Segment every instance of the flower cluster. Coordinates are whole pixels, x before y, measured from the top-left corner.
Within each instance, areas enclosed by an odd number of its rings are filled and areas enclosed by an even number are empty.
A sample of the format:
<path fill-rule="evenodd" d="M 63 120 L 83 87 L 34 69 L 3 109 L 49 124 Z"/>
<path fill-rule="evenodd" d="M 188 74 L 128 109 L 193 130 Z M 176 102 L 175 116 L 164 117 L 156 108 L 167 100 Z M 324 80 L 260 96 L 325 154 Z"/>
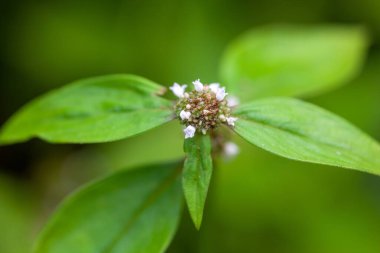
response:
<path fill-rule="evenodd" d="M 237 119 L 231 116 L 231 108 L 237 104 L 237 100 L 232 97 L 231 99 L 227 99 L 227 94 L 224 87 L 220 87 L 219 83 L 214 83 L 207 85 L 202 84 L 199 79 L 193 82 L 194 90 L 189 92 L 186 92 L 187 85 L 180 85 L 176 83 L 170 88 L 172 91 L 179 99 L 175 107 L 175 111 L 177 116 L 185 126 L 184 130 L 185 138 L 192 138 L 196 132 L 205 134 L 210 130 L 215 128 L 222 124 L 225 124 L 232 127 Z"/>

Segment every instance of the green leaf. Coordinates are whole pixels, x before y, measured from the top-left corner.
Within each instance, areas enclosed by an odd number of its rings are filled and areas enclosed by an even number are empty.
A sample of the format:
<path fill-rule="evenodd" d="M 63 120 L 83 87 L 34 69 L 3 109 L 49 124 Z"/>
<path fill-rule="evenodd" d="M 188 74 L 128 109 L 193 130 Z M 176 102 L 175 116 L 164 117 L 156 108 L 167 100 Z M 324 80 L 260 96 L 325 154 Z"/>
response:
<path fill-rule="evenodd" d="M 244 105 L 237 109 L 235 114 L 238 118 L 235 124 L 235 131 L 248 141 L 266 150 L 288 158 L 308 162 L 337 166 L 354 169 L 380 175 L 380 145 L 364 133 L 345 120 L 329 112 L 314 105 L 294 99 L 286 98 L 268 98 Z"/>
<path fill-rule="evenodd" d="M 24 141 L 34 137 L 38 137 L 47 141 L 61 143 L 89 143 L 104 142 L 122 139 L 145 131 L 162 124 L 172 119 L 171 102 L 158 96 L 164 92 L 165 88 L 141 77 L 130 75 L 111 75 L 81 80 L 51 92 L 29 103 L 11 118 L 5 125 L 0 134 L 0 143 L 7 144 Z"/>
<path fill-rule="evenodd" d="M 335 88 L 346 83 L 358 73 L 362 65 L 368 45 L 366 34 L 360 27 L 338 26 L 304 26 L 278 25 L 276 26 L 268 26 L 251 31 L 236 40 L 227 50 L 222 60 L 220 72 L 222 79 L 229 90 L 247 101 L 257 98 L 272 96 L 290 96 L 311 95 Z"/>
<path fill-rule="evenodd" d="M 197 229 L 199 229 L 201 225 L 204 207 L 207 195 L 209 185 L 212 173 L 211 143 L 209 135 L 203 135 L 197 134 L 192 138 L 185 139 L 184 150 L 187 156 L 184 165 L 182 181 L 183 189 L 185 197 L 191 217 Z"/>
<path fill-rule="evenodd" d="M 180 163 L 146 167 L 142 169 L 118 173 L 84 187 L 66 199 L 53 216 L 40 237 L 35 249 L 36 253 L 87 253 L 98 252 L 117 253 L 121 252 L 125 253 L 148 252 L 153 253 L 164 252 L 173 237 L 179 220 L 182 203 L 182 196 L 180 180 Z"/>

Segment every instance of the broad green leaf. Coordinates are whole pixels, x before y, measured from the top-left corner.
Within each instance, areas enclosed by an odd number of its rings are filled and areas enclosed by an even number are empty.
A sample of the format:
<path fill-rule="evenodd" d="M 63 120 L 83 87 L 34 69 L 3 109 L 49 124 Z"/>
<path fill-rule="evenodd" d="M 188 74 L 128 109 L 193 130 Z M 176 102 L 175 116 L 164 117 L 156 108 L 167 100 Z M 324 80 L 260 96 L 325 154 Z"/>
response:
<path fill-rule="evenodd" d="M 29 103 L 11 118 L 0 133 L 0 143 L 7 144 L 24 141 L 36 137 L 52 142 L 63 143 L 89 143 L 104 142 L 122 139 L 142 132 L 162 124 L 172 119 L 171 102 L 158 96 L 165 91 L 165 88 L 141 77 L 130 75 L 111 75 L 81 80 L 51 92 Z"/>
<path fill-rule="evenodd" d="M 181 165 L 179 163 L 153 166 L 131 171 L 124 171 L 113 175 L 84 187 L 66 199 L 53 216 L 40 237 L 35 249 L 36 253 L 119 253 L 138 253 L 148 252 L 153 253 L 164 252 L 173 237 L 179 220 L 182 203 L 182 196 L 180 180 Z"/>
<path fill-rule="evenodd" d="M 203 135 L 197 134 L 192 138 L 185 139 L 184 150 L 187 156 L 184 165 L 182 180 L 183 189 L 185 197 L 191 217 L 197 229 L 199 229 L 201 225 L 204 207 L 207 195 L 209 185 L 212 173 L 211 143 L 209 135 Z"/>
<path fill-rule="evenodd" d="M 374 140 L 345 120 L 329 112 L 314 105 L 294 99 L 288 98 L 269 98 L 247 104 L 242 106 L 234 112 L 238 119 L 235 124 L 235 131 L 245 139 L 250 142 L 264 149 L 284 157 L 297 160 L 349 168 L 380 175 L 380 145 Z"/>
<path fill-rule="evenodd" d="M 279 25 L 275 26 L 268 26 L 251 31 L 236 40 L 227 50 L 222 60 L 220 72 L 222 80 L 229 89 L 244 100 L 272 96 L 289 96 L 312 95 L 316 93 L 320 93 L 344 84 L 354 77 L 361 68 L 368 44 L 367 38 L 364 30 L 359 27 L 339 26 L 306 26 Z"/>

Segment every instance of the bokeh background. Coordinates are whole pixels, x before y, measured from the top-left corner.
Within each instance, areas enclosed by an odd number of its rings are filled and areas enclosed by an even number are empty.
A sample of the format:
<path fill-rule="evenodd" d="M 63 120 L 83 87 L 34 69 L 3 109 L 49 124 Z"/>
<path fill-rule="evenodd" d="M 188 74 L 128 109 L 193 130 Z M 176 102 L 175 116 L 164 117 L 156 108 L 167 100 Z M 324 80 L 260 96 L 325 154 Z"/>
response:
<path fill-rule="evenodd" d="M 0 126 L 4 123 L 18 108 L 37 95 L 80 78 L 113 73 L 132 73 L 144 76 L 164 85 L 170 85 L 174 82 L 187 83 L 197 78 L 206 82 L 217 81 L 219 61 L 226 46 L 241 33 L 261 25 L 277 23 L 318 24 L 332 23 L 365 25 L 371 33 L 372 43 L 363 72 L 349 84 L 331 92 L 308 100 L 344 117 L 380 141 L 380 0 L 254 0 L 250 1 L 184 0 L 69 0 L 61 1 L 1 0 L 0 8 Z M 168 252 L 194 252 L 329 253 L 380 253 L 380 178 L 368 174 L 332 167 L 301 163 L 282 159 L 252 146 L 237 138 L 242 153 L 234 160 L 223 163 L 215 170 L 202 229 L 198 233 L 193 227 L 186 211 L 177 234 Z M 129 139 L 108 144 L 86 145 L 53 145 L 37 140 L 11 146 L 0 147 L 0 253 L 30 253 L 33 241 L 51 213 L 64 196 L 85 182 L 117 170 L 182 157 L 182 136 L 179 124 L 174 122 Z"/>

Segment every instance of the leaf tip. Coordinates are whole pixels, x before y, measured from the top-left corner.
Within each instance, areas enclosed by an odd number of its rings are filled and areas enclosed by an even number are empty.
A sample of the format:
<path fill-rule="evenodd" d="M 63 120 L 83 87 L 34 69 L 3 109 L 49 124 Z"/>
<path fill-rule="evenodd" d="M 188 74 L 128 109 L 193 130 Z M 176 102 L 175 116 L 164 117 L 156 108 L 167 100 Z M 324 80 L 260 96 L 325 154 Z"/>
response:
<path fill-rule="evenodd" d="M 202 215 L 198 216 L 200 217 L 193 217 L 192 215 L 192 220 L 196 229 L 199 231 L 201 227 L 202 221 Z"/>

